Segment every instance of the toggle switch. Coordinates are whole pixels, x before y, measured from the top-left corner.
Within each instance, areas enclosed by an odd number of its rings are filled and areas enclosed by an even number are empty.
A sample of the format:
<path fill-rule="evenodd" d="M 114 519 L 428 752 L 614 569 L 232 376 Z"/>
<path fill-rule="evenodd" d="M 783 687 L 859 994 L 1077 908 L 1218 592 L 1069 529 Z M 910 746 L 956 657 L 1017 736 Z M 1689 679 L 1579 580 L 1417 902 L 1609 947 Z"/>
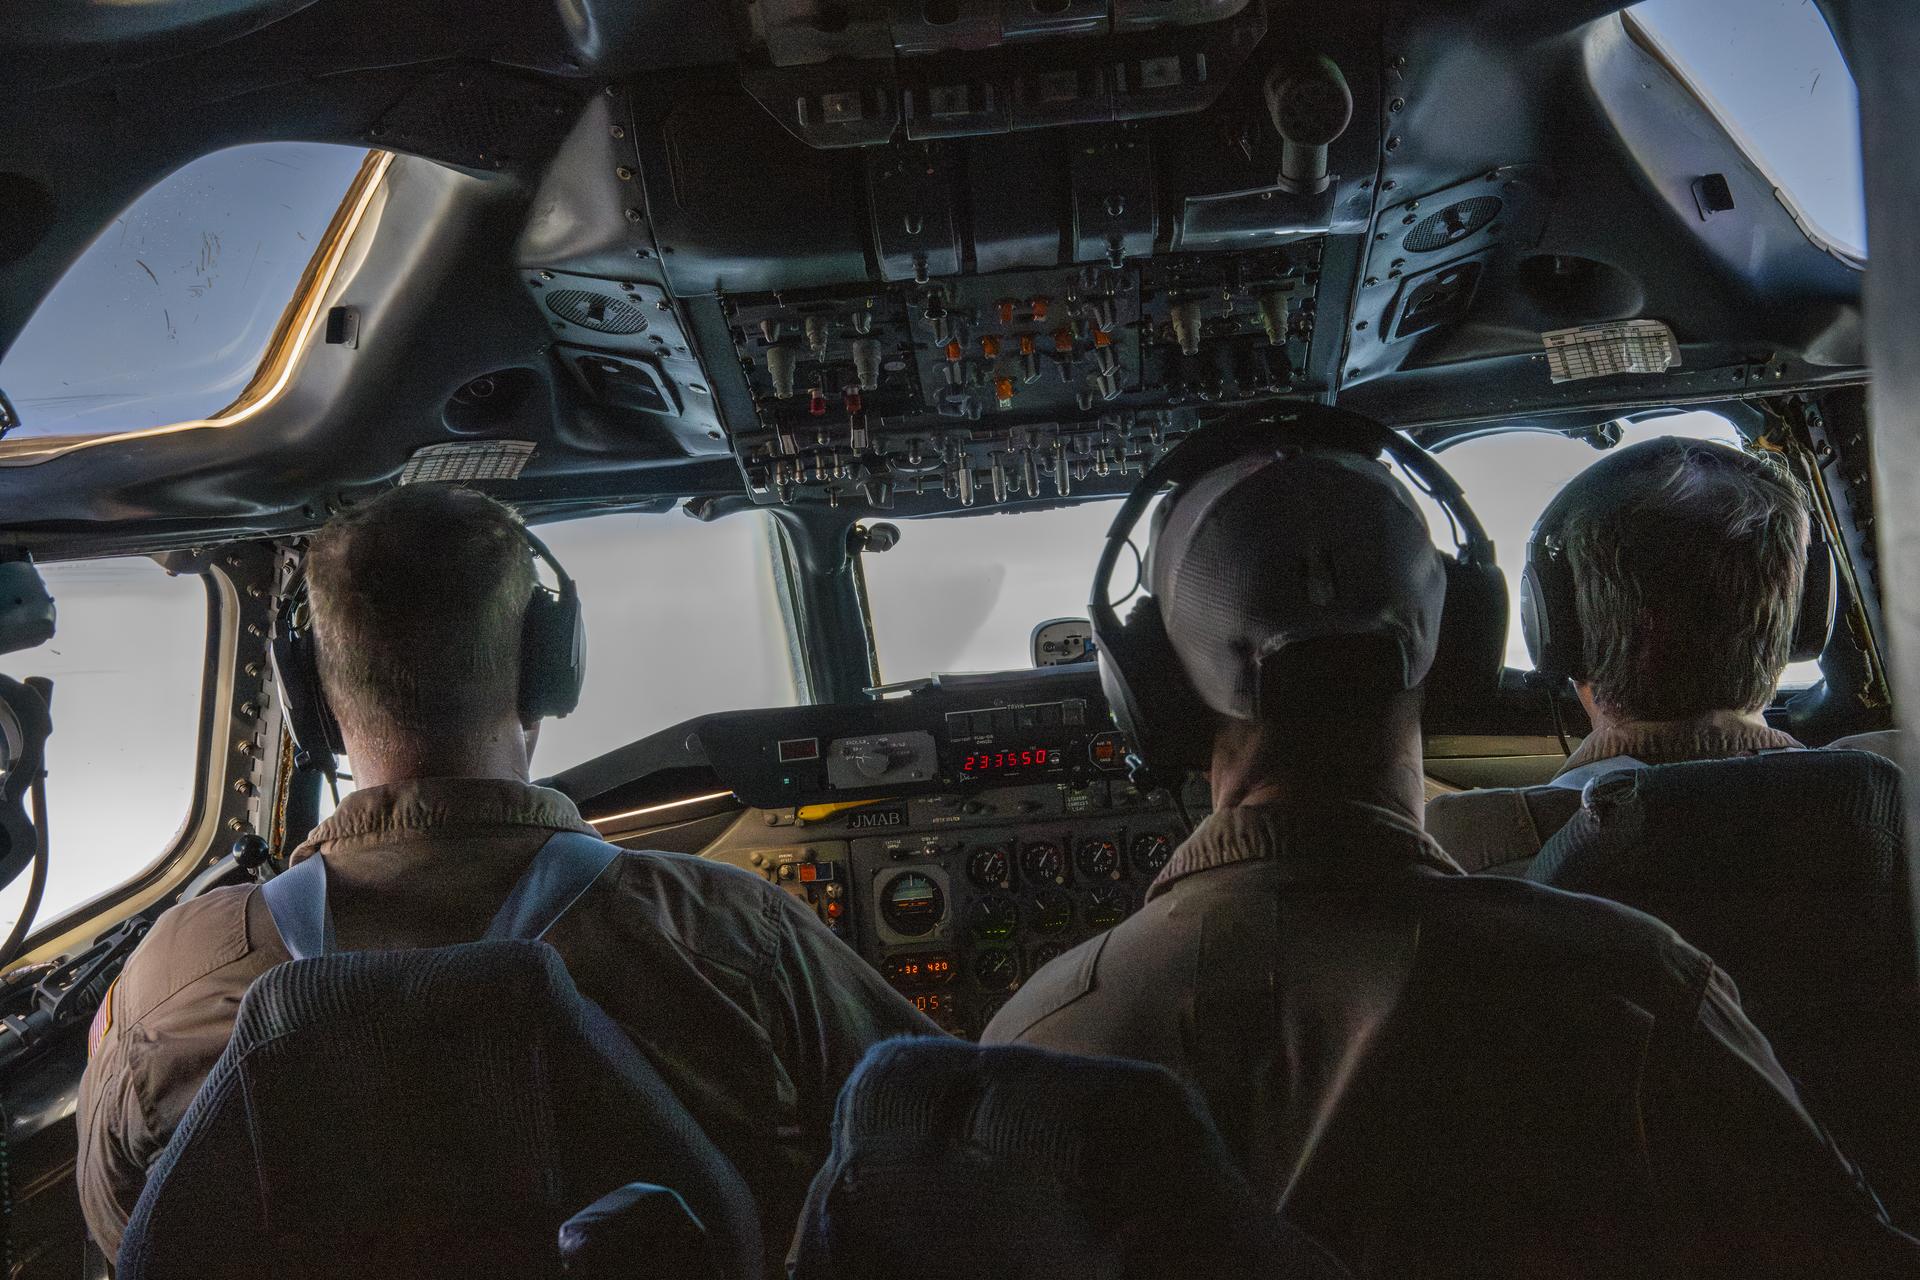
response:
<path fill-rule="evenodd" d="M 770 347 L 766 353 L 767 372 L 772 383 L 775 398 L 785 400 L 794 394 L 795 373 L 797 362 L 797 352 L 792 346 L 783 344 Z"/>
<path fill-rule="evenodd" d="M 1171 324 L 1176 341 L 1182 353 L 1189 356 L 1196 355 L 1200 348 L 1202 316 L 1200 301 L 1196 298 L 1186 298 L 1169 303 L 1169 312 Z"/>
<path fill-rule="evenodd" d="M 861 337 L 851 344 L 852 362 L 860 389 L 873 390 L 878 388 L 881 368 L 881 346 L 878 340 L 870 337 Z"/>

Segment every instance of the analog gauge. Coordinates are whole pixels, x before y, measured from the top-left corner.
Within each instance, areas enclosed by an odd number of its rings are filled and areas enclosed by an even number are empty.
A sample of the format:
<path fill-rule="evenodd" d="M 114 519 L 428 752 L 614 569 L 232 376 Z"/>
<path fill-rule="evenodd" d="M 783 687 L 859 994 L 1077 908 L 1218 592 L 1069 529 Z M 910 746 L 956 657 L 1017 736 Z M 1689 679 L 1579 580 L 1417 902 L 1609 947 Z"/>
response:
<path fill-rule="evenodd" d="M 1113 841 L 1101 838 L 1087 840 L 1078 848 L 1075 865 L 1081 874 L 1091 880 L 1115 880 L 1121 876 L 1121 860 L 1119 850 Z"/>
<path fill-rule="evenodd" d="M 1028 882 L 1035 885 L 1057 885 L 1066 883 L 1066 858 L 1057 844 L 1042 841 L 1029 844 L 1021 851 L 1021 869 Z"/>
<path fill-rule="evenodd" d="M 974 883 L 984 889 L 1004 889 L 1009 887 L 1012 867 L 1010 855 L 1005 847 L 996 845 L 978 848 L 970 856 L 967 863 L 967 874 Z"/>
<path fill-rule="evenodd" d="M 1051 942 L 1035 946 L 1030 953 L 1030 972 L 1037 974 L 1047 963 L 1065 953 L 1068 948 L 1066 942 Z"/>
<path fill-rule="evenodd" d="M 930 933 L 945 916 L 946 908 L 945 896 L 939 884 L 929 876 L 919 872 L 904 872 L 895 876 L 884 885 L 880 897 L 880 914 L 887 926 L 900 936 L 915 937 Z"/>
<path fill-rule="evenodd" d="M 1017 907 L 1012 898 L 1002 894 L 988 894 L 974 903 L 970 917 L 970 930 L 975 938 L 984 941 L 1004 941 L 1012 936 L 1018 924 Z"/>
<path fill-rule="evenodd" d="M 1085 917 L 1089 926 L 1098 929 L 1105 929 L 1117 924 L 1129 914 L 1131 909 L 1131 897 L 1124 887 L 1109 885 L 1099 887 L 1091 891 L 1085 910 Z"/>
<path fill-rule="evenodd" d="M 1009 949 L 998 948 L 979 951 L 974 958 L 974 974 L 976 981 L 981 988 L 993 991 L 1007 991 L 1017 985 L 1019 978 L 1019 966 L 1017 954 Z"/>
<path fill-rule="evenodd" d="M 1034 930 L 1041 933 L 1058 933 L 1066 929 L 1072 921 L 1072 902 L 1066 893 L 1056 890 L 1042 890 L 1030 898 L 1030 923 Z"/>
<path fill-rule="evenodd" d="M 1130 855 L 1133 866 L 1141 874 L 1148 877 L 1156 876 L 1165 866 L 1171 857 L 1173 847 L 1170 838 L 1164 834 L 1155 833 L 1139 835 L 1132 843 Z"/>

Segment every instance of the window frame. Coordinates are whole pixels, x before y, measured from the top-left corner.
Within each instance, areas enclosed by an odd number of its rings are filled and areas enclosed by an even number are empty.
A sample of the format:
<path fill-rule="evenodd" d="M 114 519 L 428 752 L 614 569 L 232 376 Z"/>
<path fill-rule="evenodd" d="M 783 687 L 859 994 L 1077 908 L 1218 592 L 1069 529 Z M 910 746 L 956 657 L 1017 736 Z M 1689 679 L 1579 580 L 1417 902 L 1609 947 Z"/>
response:
<path fill-rule="evenodd" d="M 1804 209 L 1792 189 L 1784 182 L 1725 105 L 1648 22 L 1634 13 L 1631 3 L 1617 15 L 1630 41 L 1661 65 L 1699 103 L 1746 163 L 1765 179 L 1775 197 L 1810 244 L 1852 270 L 1864 274 L 1868 264 L 1868 256 L 1834 240 Z M 1827 24 L 1838 49 L 1839 38 Z M 1842 62 L 1846 64 L 1845 51 L 1840 49 Z"/>
<path fill-rule="evenodd" d="M 322 323 L 334 285 L 362 232 L 376 231 L 379 220 L 376 203 L 385 191 L 385 179 L 397 155 L 391 151 L 368 150 L 303 270 L 247 383 L 232 402 L 206 417 L 145 428 L 80 437 L 23 437 L 12 443 L 0 437 L 0 467 L 36 466 L 71 453 L 104 445 L 198 429 L 225 429 L 239 426 L 279 401 L 292 388 L 298 369 Z"/>
<path fill-rule="evenodd" d="M 168 571 L 200 578 L 208 601 L 191 802 L 171 840 L 136 873 L 49 919 L 36 922 L 10 972 L 85 946 L 107 929 L 171 897 L 195 875 L 221 859 L 214 851 L 223 832 L 237 837 L 251 825 L 233 826 L 235 804 L 243 810 L 256 799 L 235 789 L 233 777 L 251 778 L 256 759 L 265 755 L 264 769 L 278 770 L 278 751 L 241 752 L 239 743 L 259 738 L 274 744 L 281 738 L 277 705 L 255 717 L 244 711 L 259 694 L 242 692 L 248 660 L 241 655 L 244 640 L 260 638 L 243 633 L 243 624 L 264 629 L 262 622 L 246 620 L 242 601 L 253 600 L 264 619 L 271 592 L 255 596 L 237 580 L 247 564 L 241 556 L 207 554 L 192 559 L 155 554 L 152 558 Z M 60 826 L 58 813 L 49 813 L 50 856 L 59 857 Z M 53 706 L 58 733 L 58 689 Z"/>

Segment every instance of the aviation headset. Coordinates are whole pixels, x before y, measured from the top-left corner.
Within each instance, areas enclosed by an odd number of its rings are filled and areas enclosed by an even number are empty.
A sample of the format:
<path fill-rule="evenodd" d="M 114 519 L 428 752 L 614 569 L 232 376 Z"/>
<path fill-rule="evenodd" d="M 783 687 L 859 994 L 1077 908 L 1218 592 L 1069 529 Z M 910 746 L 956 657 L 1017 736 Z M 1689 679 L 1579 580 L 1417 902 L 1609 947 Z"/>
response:
<path fill-rule="evenodd" d="M 1205 767 L 1212 739 L 1208 717 L 1195 713 L 1203 705 L 1171 643 L 1158 600 L 1142 594 L 1123 623 L 1107 586 L 1141 516 L 1163 487 L 1180 488 L 1247 455 L 1291 448 L 1341 449 L 1375 460 L 1384 452 L 1398 461 L 1449 515 L 1461 540 L 1455 556 L 1441 556 L 1447 579 L 1446 612 L 1504 616 L 1506 587 L 1495 562 L 1493 545 L 1456 482 L 1427 450 L 1369 417 L 1317 403 L 1301 402 L 1280 406 L 1269 404 L 1228 416 L 1189 435 L 1151 466 L 1123 503 L 1110 526 L 1096 570 L 1088 608 L 1101 682 L 1117 727 L 1129 737 L 1134 752 L 1129 762 L 1135 781 L 1143 785 L 1177 785 L 1180 773 Z M 1442 624 L 1442 649 L 1449 630 Z"/>
<path fill-rule="evenodd" d="M 1565 485 L 1541 514 L 1529 537 L 1521 584 L 1520 608 L 1523 637 L 1536 671 L 1545 676 L 1578 680 L 1585 679 L 1584 638 L 1578 615 L 1578 598 L 1565 539 L 1567 523 L 1578 506 L 1605 477 L 1605 472 L 1583 484 L 1600 464 Z M 1833 548 L 1816 518 L 1809 520 L 1810 536 L 1801 599 L 1797 613 L 1789 660 L 1797 662 L 1819 659 L 1830 636 L 1837 612 L 1838 575 Z M 1729 445 L 1706 446 L 1738 454 Z"/>
<path fill-rule="evenodd" d="M 39 829 L 25 808 L 28 796 L 44 775 L 44 744 L 52 728 L 44 692 L 45 687 L 0 676 L 0 888 L 12 882 L 34 859 L 39 848 Z"/>
<path fill-rule="evenodd" d="M 518 713 L 523 724 L 532 724 L 545 717 L 567 715 L 577 707 L 584 679 L 584 628 L 577 586 L 544 543 L 523 525 L 519 528 L 532 554 L 552 568 L 558 588 L 536 583 L 525 612 L 521 637 Z M 279 603 L 272 631 L 269 656 L 284 700 L 284 720 L 298 750 L 300 766 L 331 775 L 344 748 L 337 719 L 328 704 L 321 683 L 306 578 L 303 570 Z"/>

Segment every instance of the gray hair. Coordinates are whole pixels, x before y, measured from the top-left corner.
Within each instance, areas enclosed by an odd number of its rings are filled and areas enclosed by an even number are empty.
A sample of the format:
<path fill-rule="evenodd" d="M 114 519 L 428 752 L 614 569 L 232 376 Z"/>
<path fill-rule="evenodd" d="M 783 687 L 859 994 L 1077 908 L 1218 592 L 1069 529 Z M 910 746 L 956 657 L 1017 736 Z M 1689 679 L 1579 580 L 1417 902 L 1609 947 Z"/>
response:
<path fill-rule="evenodd" d="M 531 554 L 514 511 L 476 491 L 439 485 L 399 487 L 331 521 L 311 538 L 306 569 L 322 686 L 340 723 L 363 738 L 391 742 L 423 734 L 457 735 L 490 729 L 517 710 L 522 627 L 536 580 Z"/>
<path fill-rule="evenodd" d="M 1667 437 L 1641 445 L 1606 463 L 1605 483 L 1592 486 L 1566 518 L 1565 537 L 1583 639 L 1585 671 L 1599 703 L 1617 715 L 1644 720 L 1674 720 L 1717 710 L 1758 711 L 1770 701 L 1789 656 L 1805 571 L 1809 523 L 1805 501 L 1795 478 L 1774 460 L 1718 444 Z"/>

